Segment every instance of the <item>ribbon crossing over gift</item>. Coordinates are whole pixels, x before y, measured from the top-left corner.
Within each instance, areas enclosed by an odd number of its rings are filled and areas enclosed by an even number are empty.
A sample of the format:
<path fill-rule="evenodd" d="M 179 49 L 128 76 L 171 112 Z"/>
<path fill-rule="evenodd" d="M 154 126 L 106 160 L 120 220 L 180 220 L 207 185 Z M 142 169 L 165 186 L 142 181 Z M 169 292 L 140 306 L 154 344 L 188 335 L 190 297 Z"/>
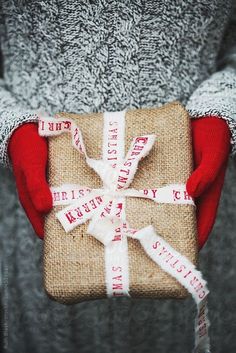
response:
<path fill-rule="evenodd" d="M 155 143 L 156 136 L 152 134 L 134 137 L 127 154 L 124 156 L 125 117 L 126 109 L 120 111 L 103 113 L 104 122 L 103 143 L 103 158 L 99 160 L 90 158 L 87 154 L 80 129 L 72 119 L 64 119 L 60 117 L 39 117 L 39 135 L 44 136 L 55 136 L 68 131 L 71 135 L 73 147 L 83 156 L 86 162 L 99 176 L 103 183 L 103 187 L 95 190 L 84 185 L 66 184 L 50 187 L 53 199 L 53 205 L 66 205 L 64 209 L 55 214 L 67 233 L 74 228 L 90 220 L 87 232 L 105 245 L 105 271 L 107 296 L 129 296 L 129 269 L 127 236 L 139 240 L 144 250 L 151 259 L 165 271 L 178 280 L 191 294 L 197 305 L 197 316 L 195 320 L 195 342 L 194 353 L 210 353 L 210 345 L 208 332 L 210 323 L 208 318 L 207 299 L 209 292 L 206 281 L 202 277 L 201 272 L 184 256 L 178 252 L 158 234 L 151 225 L 139 230 L 133 229 L 126 217 L 125 207 L 126 197 L 133 197 L 145 198 L 157 203 L 188 204 L 194 205 L 194 201 L 187 193 L 185 184 L 171 184 L 158 188 L 137 190 L 129 187 L 135 176 L 140 160 L 147 156 Z M 111 144 L 111 135 L 117 143 Z M 116 151 L 111 158 L 111 150 Z"/>

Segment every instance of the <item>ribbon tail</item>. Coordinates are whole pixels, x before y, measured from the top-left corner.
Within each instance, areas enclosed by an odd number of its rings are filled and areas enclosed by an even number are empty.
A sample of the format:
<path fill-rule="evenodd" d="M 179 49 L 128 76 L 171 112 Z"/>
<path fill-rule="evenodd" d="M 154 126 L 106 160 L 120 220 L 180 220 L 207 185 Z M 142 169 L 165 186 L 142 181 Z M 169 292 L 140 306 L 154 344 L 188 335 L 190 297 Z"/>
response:
<path fill-rule="evenodd" d="M 191 294 L 197 306 L 197 316 L 195 320 L 195 345 L 193 353 L 210 353 L 210 349 L 209 330 L 210 322 L 208 318 L 207 299 L 209 292 L 206 281 L 202 277 L 201 272 L 196 269 L 195 265 L 190 262 L 186 257 L 178 252 L 160 236 L 156 234 L 155 230 L 151 225 L 140 230 L 133 234 L 129 234 L 130 237 L 138 239 L 146 252 L 151 258 L 157 264 L 166 272 L 179 281 Z"/>
<path fill-rule="evenodd" d="M 211 353 L 210 350 L 210 345 L 209 332 L 210 322 L 208 316 L 207 298 L 208 294 L 202 301 L 201 303 L 197 305 L 197 314 L 195 320 L 195 346 L 193 350 L 193 353 Z"/>
<path fill-rule="evenodd" d="M 113 234 L 113 239 L 110 243 L 105 246 L 105 276 L 107 296 L 110 297 L 116 297 L 121 296 L 132 297 L 129 293 L 129 270 L 128 247 L 128 241 L 126 236 L 124 235 L 122 226 L 118 226 L 115 230 Z"/>

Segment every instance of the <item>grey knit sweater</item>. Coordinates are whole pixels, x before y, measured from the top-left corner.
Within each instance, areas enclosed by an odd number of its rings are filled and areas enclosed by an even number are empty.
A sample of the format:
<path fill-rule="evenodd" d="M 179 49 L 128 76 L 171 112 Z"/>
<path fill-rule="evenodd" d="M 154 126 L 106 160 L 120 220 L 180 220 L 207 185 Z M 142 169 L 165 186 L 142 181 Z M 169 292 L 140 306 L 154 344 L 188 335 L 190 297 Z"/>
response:
<path fill-rule="evenodd" d="M 82 113 L 121 110 L 126 107 L 135 108 L 158 106 L 176 99 L 184 104 L 192 117 L 214 114 L 226 119 L 232 132 L 232 155 L 236 150 L 236 68 L 233 64 L 235 53 L 233 48 L 236 42 L 236 23 L 233 14 L 233 1 L 229 0 L 134 0 L 104 0 L 94 1 L 54 0 L 50 1 L 2 0 L 1 5 L 1 19 L 0 24 L 1 46 L 3 61 L 3 78 L 0 85 L 0 162 L 11 168 L 7 153 L 7 145 L 10 137 L 15 128 L 28 121 L 36 121 L 38 109 L 43 109 L 51 114 L 61 111 Z"/>
<path fill-rule="evenodd" d="M 226 119 L 232 132 L 232 152 L 236 152 L 236 67 L 235 63 L 236 23 L 233 16 L 233 2 L 228 0 L 70 0 L 1 0 L 0 5 L 0 28 L 3 65 L 3 76 L 0 87 L 0 164 L 11 166 L 7 154 L 7 144 L 12 133 L 17 126 L 28 121 L 36 121 L 38 109 L 42 108 L 51 113 L 63 110 L 83 113 L 122 109 L 127 106 L 134 108 L 157 106 L 177 98 L 185 105 L 193 117 L 214 113 Z M 42 278 L 42 243 L 35 235 L 22 209 L 17 202 L 11 171 L 0 169 L 0 263 L 3 258 L 3 275 L 0 279 L 0 291 L 3 295 L 5 331 L 5 352 L 10 353 L 143 353 L 190 352 L 193 341 L 191 299 L 183 302 L 162 300 L 131 300 L 119 298 L 86 302 L 71 306 L 64 306 L 50 300 L 44 292 Z M 215 310 L 211 310 L 212 332 L 217 353 L 232 353 L 236 351 L 233 304 L 235 276 L 233 269 L 235 259 L 233 246 L 235 201 L 228 206 L 229 200 L 225 199 L 221 216 L 225 218 L 225 223 L 217 229 L 219 233 L 208 246 L 208 253 L 203 251 L 202 259 L 204 273 L 214 291 L 210 303 Z M 220 279 L 222 273 L 227 274 L 224 281 Z"/>

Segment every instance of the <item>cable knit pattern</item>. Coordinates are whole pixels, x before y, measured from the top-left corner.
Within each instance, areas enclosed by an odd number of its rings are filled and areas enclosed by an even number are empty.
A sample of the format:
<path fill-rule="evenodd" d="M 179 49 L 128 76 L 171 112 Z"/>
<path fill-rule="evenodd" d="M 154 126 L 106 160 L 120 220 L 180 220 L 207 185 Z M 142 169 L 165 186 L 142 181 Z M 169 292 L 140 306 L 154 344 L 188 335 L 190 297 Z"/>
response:
<path fill-rule="evenodd" d="M 236 150 L 236 89 L 235 68 L 229 68 L 222 71 L 223 72 L 218 72 L 212 75 L 211 78 L 203 82 L 191 97 L 187 105 L 187 108 L 192 117 L 209 116 L 215 115 L 223 118 L 227 121 L 232 134 L 231 143 L 232 141 L 232 154 L 235 154 Z"/>
<path fill-rule="evenodd" d="M 3 161 L 12 169 L 7 153 L 7 148 L 10 136 L 17 127 L 26 122 L 37 122 L 38 116 L 36 113 L 25 110 L 18 105 L 17 105 L 16 101 L 9 91 L 4 88 L 4 84 L 3 80 L 0 80 L 0 98 L 1 96 L 0 105 L 0 114 L 1 118 L 0 123 L 0 155 Z"/>
<path fill-rule="evenodd" d="M 7 144 L 14 128 L 27 121 L 36 121 L 38 109 L 42 108 L 51 113 L 63 110 L 83 113 L 122 109 L 127 105 L 134 108 L 149 106 L 157 106 L 178 98 L 196 117 L 213 110 L 230 121 L 232 136 L 235 136 L 235 86 L 236 76 L 233 68 L 235 39 L 232 30 L 225 32 L 234 21 L 230 21 L 232 1 L 228 0 L 78 0 L 6 0 L 0 2 L 0 29 L 4 76 L 0 88 L 0 162 L 9 167 Z M 186 301 L 117 298 L 91 301 L 71 306 L 65 306 L 50 300 L 44 291 L 42 279 L 42 243 L 35 235 L 17 197 L 13 176 L 8 169 L 0 169 L 0 294 L 4 309 L 1 318 L 4 324 L 4 332 L 0 332 L 0 348 L 4 343 L 6 353 L 101 353 L 170 353 L 190 352 L 193 344 L 193 322 L 195 306 L 190 297 Z M 212 351 L 216 353 L 236 353 L 235 326 L 235 310 L 229 310 L 235 306 L 235 270 L 236 266 L 235 247 L 235 212 L 236 202 L 235 167 L 232 163 L 225 185 L 219 216 L 212 235 L 200 256 L 200 268 L 208 281 L 211 292 L 210 303 L 211 334 L 213 347 Z M 216 72 L 219 52 L 223 57 L 221 71 Z"/>
<path fill-rule="evenodd" d="M 12 133 L 16 127 L 25 122 L 37 120 L 37 110 L 41 108 L 52 114 L 63 110 L 80 113 L 123 110 L 125 107 L 134 108 L 157 106 L 176 99 L 182 102 L 194 117 L 215 112 L 228 121 L 232 134 L 233 153 L 236 145 L 235 104 L 234 92 L 236 84 L 236 73 L 232 67 L 229 71 L 226 65 L 222 72 L 217 72 L 217 58 L 224 42 L 224 35 L 229 23 L 233 2 L 229 0 L 176 1 L 148 0 L 131 0 L 113 1 L 109 0 L 89 1 L 60 0 L 44 1 L 40 0 L 30 1 L 9 0 L 2 2 L 0 28 L 3 63 L 3 78 L 0 88 L 0 162 L 10 167 L 7 151 L 7 144 Z"/>

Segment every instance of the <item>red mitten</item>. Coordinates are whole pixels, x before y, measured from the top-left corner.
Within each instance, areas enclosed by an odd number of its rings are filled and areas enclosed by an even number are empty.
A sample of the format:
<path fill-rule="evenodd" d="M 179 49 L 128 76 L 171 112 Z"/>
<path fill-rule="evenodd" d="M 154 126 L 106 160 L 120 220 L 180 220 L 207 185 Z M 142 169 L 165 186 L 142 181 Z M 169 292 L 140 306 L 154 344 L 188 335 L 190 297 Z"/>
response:
<path fill-rule="evenodd" d="M 12 167 L 16 182 L 19 199 L 36 233 L 40 238 L 44 238 L 44 216 L 52 207 L 52 198 L 50 190 L 46 180 L 46 170 L 48 155 L 48 147 L 46 138 L 39 136 L 38 131 L 38 123 L 31 122 L 18 126 L 13 132 L 10 138 L 8 146 L 8 153 L 11 160 Z"/>
<path fill-rule="evenodd" d="M 226 121 L 218 117 L 204 117 L 192 119 L 191 118 L 194 157 L 195 165 L 195 169 L 189 178 L 186 185 L 188 193 L 193 197 L 196 198 L 197 212 L 198 241 L 200 250 L 206 242 L 213 227 L 216 216 L 222 188 L 230 152 L 230 140 L 231 134 Z"/>

